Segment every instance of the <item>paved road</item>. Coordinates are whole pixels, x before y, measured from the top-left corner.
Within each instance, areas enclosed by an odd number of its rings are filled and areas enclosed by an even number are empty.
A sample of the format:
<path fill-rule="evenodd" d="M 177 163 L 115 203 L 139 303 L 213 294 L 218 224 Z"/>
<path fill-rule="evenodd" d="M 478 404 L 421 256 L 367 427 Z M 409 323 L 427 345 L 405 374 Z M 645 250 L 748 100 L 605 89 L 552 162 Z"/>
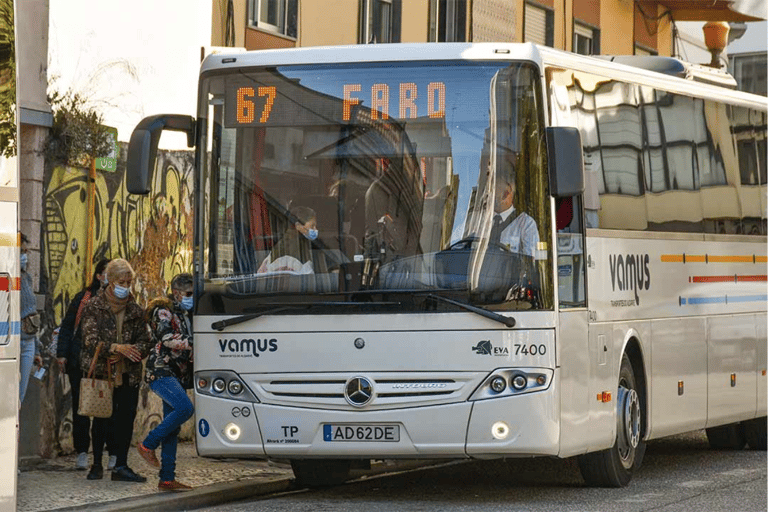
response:
<path fill-rule="evenodd" d="M 437 511 L 509 511 L 628 512 L 643 511 L 666 512 L 715 512 L 719 511 L 764 512 L 768 509 L 766 494 L 767 477 L 766 452 L 744 451 L 735 452 L 709 450 L 703 431 L 655 441 L 649 444 L 642 470 L 626 489 L 597 489 L 584 487 L 574 460 L 538 459 L 518 459 L 509 464 L 502 461 L 482 461 L 449 464 L 445 466 L 362 480 L 329 489 L 317 491 L 302 490 L 204 510 L 211 511 L 342 511 L 367 512 L 400 510 Z"/>

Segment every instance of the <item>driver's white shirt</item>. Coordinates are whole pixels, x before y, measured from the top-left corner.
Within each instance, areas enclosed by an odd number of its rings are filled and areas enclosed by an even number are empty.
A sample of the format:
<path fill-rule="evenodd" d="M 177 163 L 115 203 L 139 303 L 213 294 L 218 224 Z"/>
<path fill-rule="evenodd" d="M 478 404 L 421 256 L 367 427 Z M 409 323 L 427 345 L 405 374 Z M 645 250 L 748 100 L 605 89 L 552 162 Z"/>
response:
<path fill-rule="evenodd" d="M 539 241 L 539 236 L 537 227 L 535 221 L 526 212 L 521 212 L 501 233 L 499 242 L 507 247 L 513 252 L 526 254 L 533 257 Z M 513 206 L 499 213 L 503 223 L 514 212 L 515 208 Z"/>

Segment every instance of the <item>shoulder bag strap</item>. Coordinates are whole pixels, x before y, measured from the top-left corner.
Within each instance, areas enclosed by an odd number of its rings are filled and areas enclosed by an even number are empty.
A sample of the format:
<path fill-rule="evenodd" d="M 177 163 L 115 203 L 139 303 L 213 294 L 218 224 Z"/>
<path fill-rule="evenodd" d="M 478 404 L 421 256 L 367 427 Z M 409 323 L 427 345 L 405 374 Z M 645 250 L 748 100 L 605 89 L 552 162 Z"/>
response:
<path fill-rule="evenodd" d="M 98 357 L 103 345 L 103 342 L 99 342 L 97 345 L 92 362 L 90 366 L 87 378 L 92 379 L 95 371 L 95 367 L 98 359 Z"/>
<path fill-rule="evenodd" d="M 87 290 L 81 299 L 76 316 L 73 332 L 76 332 L 78 328 L 81 319 L 81 315 L 84 307 L 87 302 L 91 297 L 91 293 L 90 290 Z"/>

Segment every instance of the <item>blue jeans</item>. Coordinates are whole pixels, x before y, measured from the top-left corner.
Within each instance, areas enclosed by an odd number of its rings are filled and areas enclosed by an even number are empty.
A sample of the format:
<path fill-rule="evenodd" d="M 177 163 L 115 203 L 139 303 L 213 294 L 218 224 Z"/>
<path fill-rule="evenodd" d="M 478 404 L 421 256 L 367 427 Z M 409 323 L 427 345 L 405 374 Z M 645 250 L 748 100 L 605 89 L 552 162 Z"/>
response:
<path fill-rule="evenodd" d="M 143 442 L 144 447 L 151 450 L 156 450 L 162 443 L 161 462 L 159 477 L 161 481 L 173 481 L 175 477 L 175 466 L 178 436 L 181 425 L 193 415 L 194 407 L 187 394 L 177 379 L 173 377 L 166 377 L 152 381 L 149 385 L 150 389 L 163 400 L 163 421 L 147 435 Z"/>
<path fill-rule="evenodd" d="M 23 403 L 28 385 L 36 351 L 36 337 L 32 337 L 30 338 L 22 338 L 20 345 L 20 399 L 19 404 Z"/>

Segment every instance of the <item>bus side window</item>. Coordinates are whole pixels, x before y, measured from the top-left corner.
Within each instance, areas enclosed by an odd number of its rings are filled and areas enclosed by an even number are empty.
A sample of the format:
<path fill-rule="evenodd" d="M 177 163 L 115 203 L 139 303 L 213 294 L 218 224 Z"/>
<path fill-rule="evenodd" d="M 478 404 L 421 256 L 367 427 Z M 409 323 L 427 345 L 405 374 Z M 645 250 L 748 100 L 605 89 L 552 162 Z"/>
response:
<path fill-rule="evenodd" d="M 557 255 L 559 301 L 561 309 L 580 307 L 586 307 L 585 290 L 584 248 L 583 229 L 581 219 L 581 209 L 582 199 L 580 195 L 571 197 L 559 198 L 556 201 Z"/>

